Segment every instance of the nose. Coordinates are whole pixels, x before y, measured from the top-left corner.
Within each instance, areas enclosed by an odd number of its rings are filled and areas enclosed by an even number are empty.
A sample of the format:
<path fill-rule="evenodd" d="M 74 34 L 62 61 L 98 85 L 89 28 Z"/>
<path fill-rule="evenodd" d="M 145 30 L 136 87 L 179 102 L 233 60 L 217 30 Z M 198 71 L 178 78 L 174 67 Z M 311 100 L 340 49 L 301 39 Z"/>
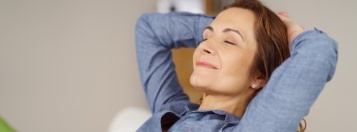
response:
<path fill-rule="evenodd" d="M 203 42 L 198 46 L 201 48 L 201 53 L 204 54 L 209 54 L 214 55 L 216 53 L 215 49 L 216 49 L 213 44 L 213 43 L 208 40 L 207 40 Z"/>

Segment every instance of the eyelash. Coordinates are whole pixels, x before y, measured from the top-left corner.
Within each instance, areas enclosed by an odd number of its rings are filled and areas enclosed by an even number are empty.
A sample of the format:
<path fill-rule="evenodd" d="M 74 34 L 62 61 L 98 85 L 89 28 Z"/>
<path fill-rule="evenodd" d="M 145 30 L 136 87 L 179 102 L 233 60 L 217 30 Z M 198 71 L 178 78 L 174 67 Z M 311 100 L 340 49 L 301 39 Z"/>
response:
<path fill-rule="evenodd" d="M 228 41 L 225 40 L 224 42 L 232 45 L 237 45 L 235 43 Z"/>
<path fill-rule="evenodd" d="M 231 45 L 238 45 L 234 43 L 226 40 L 224 42 Z M 199 43 L 201 43 L 207 40 L 208 39 L 204 39 Z"/>

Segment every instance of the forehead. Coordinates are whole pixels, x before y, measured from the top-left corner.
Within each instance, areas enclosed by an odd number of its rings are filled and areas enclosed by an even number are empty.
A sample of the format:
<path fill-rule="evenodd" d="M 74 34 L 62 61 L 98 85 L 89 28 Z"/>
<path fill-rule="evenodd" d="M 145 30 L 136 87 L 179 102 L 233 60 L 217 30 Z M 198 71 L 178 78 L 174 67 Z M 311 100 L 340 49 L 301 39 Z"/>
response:
<path fill-rule="evenodd" d="M 218 15 L 215 20 L 219 21 L 230 22 L 240 22 L 233 25 L 245 24 L 254 25 L 255 19 L 256 19 L 254 14 L 253 11 L 246 9 L 236 7 L 232 7 L 232 8 L 227 9 L 218 14 Z"/>
<path fill-rule="evenodd" d="M 218 15 L 215 20 L 211 23 L 211 26 L 214 28 L 230 28 L 234 29 L 239 30 L 248 34 L 249 33 L 253 33 L 254 35 L 254 26 L 256 18 L 255 17 L 254 13 L 250 10 L 241 8 L 233 7 L 228 9 L 227 9 L 218 14 Z"/>

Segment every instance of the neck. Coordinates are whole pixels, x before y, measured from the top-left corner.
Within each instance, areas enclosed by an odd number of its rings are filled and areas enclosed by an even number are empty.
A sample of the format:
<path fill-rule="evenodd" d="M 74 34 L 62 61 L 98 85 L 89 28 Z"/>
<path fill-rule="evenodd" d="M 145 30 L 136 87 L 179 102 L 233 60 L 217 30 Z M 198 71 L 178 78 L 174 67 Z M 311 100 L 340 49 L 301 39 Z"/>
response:
<path fill-rule="evenodd" d="M 242 117 L 248 105 L 252 98 L 252 96 L 232 96 L 220 95 L 216 95 L 204 94 L 203 97 L 202 102 L 199 108 L 199 110 L 221 110 L 234 115 L 238 117 Z"/>

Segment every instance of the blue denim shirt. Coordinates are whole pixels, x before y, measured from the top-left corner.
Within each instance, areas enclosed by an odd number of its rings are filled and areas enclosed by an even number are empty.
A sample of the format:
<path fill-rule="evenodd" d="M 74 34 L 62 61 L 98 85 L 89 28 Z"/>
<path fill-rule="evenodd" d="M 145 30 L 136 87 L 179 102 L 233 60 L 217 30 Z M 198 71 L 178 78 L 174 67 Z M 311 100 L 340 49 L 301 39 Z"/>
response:
<path fill-rule="evenodd" d="M 326 84 L 332 77 L 335 71 L 337 60 L 337 46 L 336 42 L 321 31 L 316 29 L 303 32 L 291 43 L 291 56 L 280 66 L 274 71 L 269 81 L 265 86 L 250 103 L 242 117 L 237 117 L 224 111 L 216 110 L 198 110 L 199 105 L 190 102 L 188 97 L 183 91 L 178 81 L 170 49 L 184 47 L 197 47 L 202 38 L 202 33 L 205 27 L 211 23 L 213 18 L 208 16 L 185 13 L 172 13 L 168 14 L 146 14 L 140 17 L 136 26 L 136 49 L 142 85 L 144 89 L 147 102 L 153 114 L 137 131 L 152 132 L 162 131 L 162 128 L 168 127 L 170 131 L 194 132 L 198 131 L 207 132 L 226 132 L 230 131 L 239 132 L 296 132 L 299 124 L 303 117 L 307 115 L 311 107 Z"/>

